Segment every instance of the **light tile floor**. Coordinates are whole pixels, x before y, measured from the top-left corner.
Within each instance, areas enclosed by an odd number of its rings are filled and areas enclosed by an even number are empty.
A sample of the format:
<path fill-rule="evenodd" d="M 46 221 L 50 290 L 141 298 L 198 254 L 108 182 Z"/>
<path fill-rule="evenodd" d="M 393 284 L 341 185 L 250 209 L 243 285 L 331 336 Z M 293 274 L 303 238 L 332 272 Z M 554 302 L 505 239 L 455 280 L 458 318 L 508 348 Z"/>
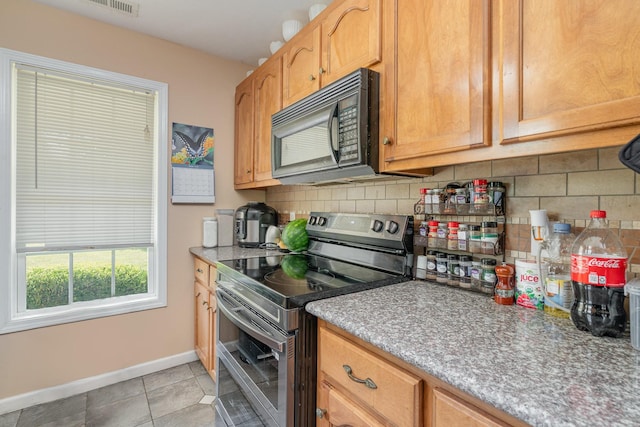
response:
<path fill-rule="evenodd" d="M 60 400 L 30 407 L 0 416 L 0 427 L 153 427 L 177 427 L 224 426 L 224 422 L 217 421 L 214 405 L 215 384 L 200 362 L 196 361 L 101 388 Z"/>

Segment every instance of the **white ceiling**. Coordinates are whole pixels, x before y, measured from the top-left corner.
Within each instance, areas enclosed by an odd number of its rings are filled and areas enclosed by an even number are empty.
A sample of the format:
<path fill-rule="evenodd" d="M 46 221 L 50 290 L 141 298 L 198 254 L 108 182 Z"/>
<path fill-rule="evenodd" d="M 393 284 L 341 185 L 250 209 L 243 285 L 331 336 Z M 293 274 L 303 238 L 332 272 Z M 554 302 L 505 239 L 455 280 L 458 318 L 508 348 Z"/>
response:
<path fill-rule="evenodd" d="M 150 35 L 204 51 L 225 58 L 256 66 L 259 58 L 270 56 L 269 43 L 278 40 L 282 41 L 282 22 L 288 19 L 298 19 L 305 25 L 308 21 L 308 8 L 315 3 L 329 4 L 332 0 L 123 0 L 139 5 L 138 16 L 134 17 L 95 3 L 97 1 L 109 4 L 110 0 L 35 0 L 35 1 L 104 22 Z"/>

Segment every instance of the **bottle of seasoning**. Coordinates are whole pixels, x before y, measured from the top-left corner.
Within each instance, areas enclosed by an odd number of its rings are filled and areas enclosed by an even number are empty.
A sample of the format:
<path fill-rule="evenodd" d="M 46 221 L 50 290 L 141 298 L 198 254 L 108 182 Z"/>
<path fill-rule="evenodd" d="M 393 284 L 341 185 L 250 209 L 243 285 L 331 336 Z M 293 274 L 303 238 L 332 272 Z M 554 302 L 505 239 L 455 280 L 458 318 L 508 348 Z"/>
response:
<path fill-rule="evenodd" d="M 489 200 L 487 192 L 487 187 L 488 183 L 486 179 L 473 179 L 474 192 L 473 209 L 474 213 L 481 214 L 485 214 L 488 210 L 487 208 Z"/>
<path fill-rule="evenodd" d="M 481 242 L 481 230 L 479 225 L 469 225 L 469 251 L 473 253 L 481 253 L 482 249 Z"/>
<path fill-rule="evenodd" d="M 419 231 L 419 235 L 425 237 L 428 235 L 428 222 L 426 221 L 422 221 L 420 222 Z"/>
<path fill-rule="evenodd" d="M 471 277 L 471 290 L 481 291 L 482 286 L 481 285 L 481 280 L 482 270 L 480 261 L 472 260 L 471 271 L 470 275 Z"/>
<path fill-rule="evenodd" d="M 448 282 L 448 263 L 447 254 L 439 252 L 436 255 L 436 283 L 447 284 Z"/>
<path fill-rule="evenodd" d="M 453 286 L 458 287 L 460 282 L 459 259 L 458 255 L 454 254 L 450 254 L 447 256 L 448 260 L 448 272 L 447 283 L 449 286 Z"/>
<path fill-rule="evenodd" d="M 431 207 L 432 213 L 436 214 L 440 214 L 444 213 L 444 204 L 441 197 L 442 193 L 442 190 L 438 189 L 432 189 L 431 192 Z"/>
<path fill-rule="evenodd" d="M 462 288 L 471 288 L 471 278 L 472 258 L 467 255 L 461 255 L 459 258 L 459 286 Z"/>
<path fill-rule="evenodd" d="M 504 198 L 506 189 L 503 183 L 499 181 L 488 182 L 487 194 L 488 193 L 490 208 L 494 210 L 495 215 L 505 215 L 504 202 Z"/>
<path fill-rule="evenodd" d="M 495 287 L 494 299 L 496 303 L 504 305 L 513 305 L 514 303 L 515 283 L 514 268 L 508 264 L 504 263 L 503 264 L 495 267 L 495 273 L 497 280 Z"/>
<path fill-rule="evenodd" d="M 467 189 L 463 187 L 455 189 L 455 198 L 456 202 L 455 203 L 458 216 L 459 215 L 463 215 L 469 213 L 469 207 Z"/>
<path fill-rule="evenodd" d="M 454 215 L 457 213 L 456 206 L 456 189 L 460 188 L 460 185 L 456 183 L 450 183 L 445 187 L 444 200 L 444 214 Z"/>
<path fill-rule="evenodd" d="M 447 249 L 452 250 L 458 250 L 458 235 L 459 223 L 451 220 L 448 224 L 447 247 Z"/>
<path fill-rule="evenodd" d="M 487 221 L 481 223 L 481 252 L 484 254 L 488 254 L 493 255 L 499 253 L 497 246 L 498 239 L 497 222 L 493 221 Z"/>
<path fill-rule="evenodd" d="M 458 248 L 456 249 L 463 251 L 467 251 L 468 249 L 468 241 L 467 243 L 468 235 L 468 225 L 466 224 L 459 224 L 458 233 Z"/>
<path fill-rule="evenodd" d="M 447 247 L 448 224 L 444 222 L 442 222 L 438 224 L 437 233 L 437 247 L 441 249 L 446 249 Z"/>
<path fill-rule="evenodd" d="M 428 239 L 427 243 L 428 247 L 435 248 L 439 247 L 438 246 L 438 231 L 439 221 L 435 220 L 432 220 L 428 222 Z"/>
<path fill-rule="evenodd" d="M 497 263 L 495 259 L 491 258 L 481 258 L 481 288 L 482 292 L 493 295 L 494 291 L 494 287 L 496 282 L 496 277 L 495 268 Z"/>
<path fill-rule="evenodd" d="M 427 262 L 426 275 L 426 279 L 435 281 L 437 276 L 436 257 L 436 251 L 432 250 L 428 250 L 426 254 Z"/>

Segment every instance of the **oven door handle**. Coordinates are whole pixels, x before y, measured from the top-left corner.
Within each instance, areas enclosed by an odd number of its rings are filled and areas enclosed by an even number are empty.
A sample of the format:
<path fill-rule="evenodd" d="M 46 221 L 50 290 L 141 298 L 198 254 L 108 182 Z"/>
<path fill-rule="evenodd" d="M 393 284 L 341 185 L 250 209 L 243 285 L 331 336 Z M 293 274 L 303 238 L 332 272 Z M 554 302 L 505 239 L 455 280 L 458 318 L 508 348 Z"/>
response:
<path fill-rule="evenodd" d="M 281 341 L 276 338 L 272 332 L 257 327 L 250 322 L 245 316 L 241 316 L 241 312 L 246 311 L 245 307 L 239 306 L 234 308 L 229 305 L 224 294 L 218 289 L 216 290 L 217 300 L 217 306 L 231 322 L 254 338 L 273 349 L 274 349 L 281 353 L 283 352 L 286 344 L 286 339 Z"/>

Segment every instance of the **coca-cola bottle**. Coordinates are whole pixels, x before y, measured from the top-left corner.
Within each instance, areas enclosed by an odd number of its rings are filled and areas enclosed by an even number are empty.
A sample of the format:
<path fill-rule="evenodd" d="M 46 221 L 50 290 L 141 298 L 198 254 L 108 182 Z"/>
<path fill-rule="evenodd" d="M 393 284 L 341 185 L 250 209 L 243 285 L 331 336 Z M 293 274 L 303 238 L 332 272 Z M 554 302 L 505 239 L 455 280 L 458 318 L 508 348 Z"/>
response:
<path fill-rule="evenodd" d="M 575 300 L 572 306 L 570 315 L 573 322 L 579 330 L 589 331 L 595 336 L 606 336 L 618 337 L 624 332 L 626 325 L 626 314 L 624 308 L 624 286 L 626 282 L 626 276 L 627 254 L 618 236 L 609 229 L 605 211 L 593 210 L 590 215 L 591 221 L 575 241 L 571 250 L 571 277 Z"/>

